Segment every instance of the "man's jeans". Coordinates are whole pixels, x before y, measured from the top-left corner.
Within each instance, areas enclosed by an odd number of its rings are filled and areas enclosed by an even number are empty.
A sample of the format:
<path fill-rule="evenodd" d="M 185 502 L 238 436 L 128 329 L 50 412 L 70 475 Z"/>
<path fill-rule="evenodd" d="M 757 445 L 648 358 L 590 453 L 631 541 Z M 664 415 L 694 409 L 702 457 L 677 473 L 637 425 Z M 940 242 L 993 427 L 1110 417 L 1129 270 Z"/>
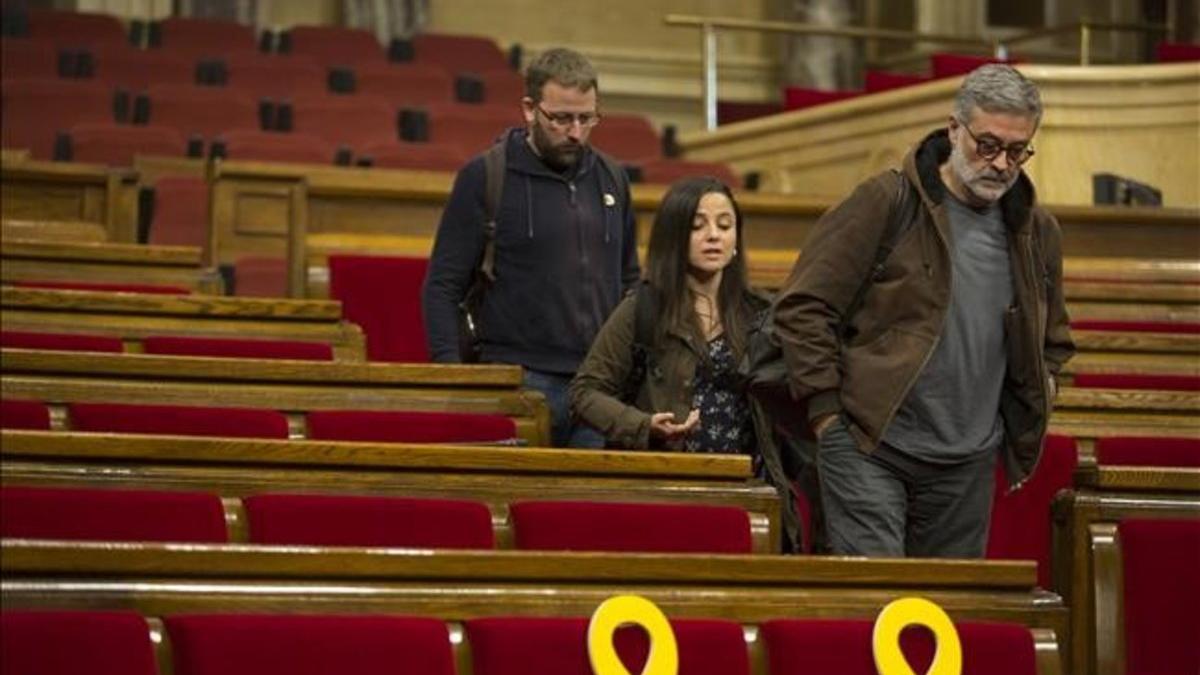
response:
<path fill-rule="evenodd" d="M 862 452 L 840 418 L 830 425 L 819 440 L 818 471 L 829 548 L 832 554 L 884 557 L 942 557 L 981 558 L 985 552 L 994 484 L 994 470 L 998 452 L 987 452 L 966 462 L 942 465 L 919 460 L 884 444 L 872 454 Z"/>
<path fill-rule="evenodd" d="M 572 378 L 569 376 L 525 369 L 524 374 L 524 387 L 544 393 L 550 411 L 552 431 L 552 442 L 555 447 L 594 448 L 605 448 L 605 439 L 597 430 L 581 422 L 572 422 L 570 411 L 568 388 Z"/>

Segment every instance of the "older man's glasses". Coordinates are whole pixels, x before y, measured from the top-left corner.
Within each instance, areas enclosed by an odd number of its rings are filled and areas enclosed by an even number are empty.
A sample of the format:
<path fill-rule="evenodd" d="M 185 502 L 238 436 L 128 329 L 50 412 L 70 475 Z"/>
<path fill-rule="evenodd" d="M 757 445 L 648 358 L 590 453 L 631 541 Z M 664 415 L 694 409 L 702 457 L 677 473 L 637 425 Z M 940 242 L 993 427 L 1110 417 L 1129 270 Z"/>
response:
<path fill-rule="evenodd" d="M 992 161 L 1003 151 L 1010 163 L 1019 165 L 1029 160 L 1035 153 L 1032 145 L 1026 142 L 1019 142 L 1005 145 L 998 139 L 990 135 L 976 136 L 965 122 L 958 121 L 975 143 L 977 156 L 987 161 Z"/>
<path fill-rule="evenodd" d="M 570 129 L 576 122 L 583 128 L 588 128 L 593 127 L 599 123 L 600 119 L 599 113 L 595 112 L 574 113 L 568 112 L 551 112 L 544 109 L 540 103 L 534 106 L 553 126 L 562 129 Z"/>

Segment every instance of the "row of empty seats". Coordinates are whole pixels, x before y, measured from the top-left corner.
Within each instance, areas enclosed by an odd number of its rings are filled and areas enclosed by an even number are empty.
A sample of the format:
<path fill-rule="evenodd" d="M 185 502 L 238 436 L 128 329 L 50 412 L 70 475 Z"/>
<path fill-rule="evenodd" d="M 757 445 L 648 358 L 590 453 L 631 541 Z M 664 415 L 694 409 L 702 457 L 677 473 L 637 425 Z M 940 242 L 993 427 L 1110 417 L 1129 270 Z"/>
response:
<path fill-rule="evenodd" d="M 388 496 L 309 494 L 256 494 L 243 497 L 236 506 L 227 507 L 216 493 L 144 490 L 6 486 L 0 489 L 0 537 L 63 540 L 224 543 L 234 540 L 227 527 L 227 510 L 245 517 L 245 540 L 251 544 L 454 549 L 491 549 L 496 547 L 491 510 L 480 501 L 441 499 L 423 499 Z M 753 549 L 750 520 L 744 509 L 696 504 L 655 504 L 618 502 L 530 501 L 510 503 L 507 508 L 514 548 L 524 550 L 750 554 Z"/>
<path fill-rule="evenodd" d="M 170 655 L 163 657 L 177 675 L 248 675 L 341 673 L 345 675 L 456 675 L 456 642 L 443 619 L 391 615 L 236 614 L 207 613 L 162 616 Z M 750 649 L 762 650 L 769 675 L 874 675 L 871 621 L 859 619 L 774 619 L 761 622 L 756 633 L 746 633 L 741 624 L 725 619 L 675 618 L 670 621 L 678 648 L 680 675 L 751 675 Z M 155 645 L 148 622 L 139 614 L 126 611 L 5 611 L 0 619 L 4 672 L 63 675 L 84 670 L 101 675 L 157 675 L 157 655 L 169 651 Z M 588 620 L 583 617 L 491 616 L 464 621 L 461 636 L 474 675 L 527 675 L 531 673 L 591 675 L 587 649 Z M 1039 672 L 1032 633 L 1024 626 L 994 622 L 961 622 L 956 625 L 963 651 L 963 672 L 975 675 L 1034 675 Z M 645 632 L 627 626 L 615 632 L 612 644 L 627 673 L 641 672 L 653 648 Z M 932 664 L 936 646 L 930 632 L 913 630 L 900 636 L 900 649 L 918 673 Z M 755 644 L 747 645 L 748 635 L 756 635 Z"/>

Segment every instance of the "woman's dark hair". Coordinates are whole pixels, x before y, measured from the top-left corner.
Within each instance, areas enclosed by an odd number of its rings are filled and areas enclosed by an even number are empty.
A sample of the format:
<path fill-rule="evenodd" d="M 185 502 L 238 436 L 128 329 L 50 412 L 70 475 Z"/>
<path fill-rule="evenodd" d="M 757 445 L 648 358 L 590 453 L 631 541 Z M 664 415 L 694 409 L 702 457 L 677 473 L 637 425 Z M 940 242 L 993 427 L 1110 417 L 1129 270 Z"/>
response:
<path fill-rule="evenodd" d="M 736 219 L 736 254 L 724 269 L 716 298 L 725 334 L 735 355 L 740 357 L 751 318 L 750 311 L 744 300 L 748 286 L 746 256 L 742 241 L 744 225 L 739 207 L 729 187 L 714 177 L 690 177 L 675 182 L 664 196 L 656 214 L 649 242 L 646 265 L 646 278 L 654 293 L 663 320 L 656 324 L 655 340 L 658 345 L 665 341 L 668 327 L 677 326 L 693 334 L 702 346 L 706 341 L 687 282 L 690 243 L 696 210 L 703 196 L 710 193 L 721 193 L 730 200 Z"/>

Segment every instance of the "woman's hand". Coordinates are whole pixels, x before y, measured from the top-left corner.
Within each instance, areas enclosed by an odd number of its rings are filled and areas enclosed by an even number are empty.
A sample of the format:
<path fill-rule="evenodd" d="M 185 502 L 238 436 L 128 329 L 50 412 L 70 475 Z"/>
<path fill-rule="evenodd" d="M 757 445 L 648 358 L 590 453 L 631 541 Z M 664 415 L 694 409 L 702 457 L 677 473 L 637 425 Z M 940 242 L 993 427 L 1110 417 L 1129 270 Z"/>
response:
<path fill-rule="evenodd" d="M 677 439 L 686 435 L 699 425 L 700 419 L 699 410 L 693 408 L 683 423 L 675 423 L 676 415 L 670 412 L 655 413 L 651 415 L 650 426 L 650 434 L 654 437 L 668 441 Z"/>

